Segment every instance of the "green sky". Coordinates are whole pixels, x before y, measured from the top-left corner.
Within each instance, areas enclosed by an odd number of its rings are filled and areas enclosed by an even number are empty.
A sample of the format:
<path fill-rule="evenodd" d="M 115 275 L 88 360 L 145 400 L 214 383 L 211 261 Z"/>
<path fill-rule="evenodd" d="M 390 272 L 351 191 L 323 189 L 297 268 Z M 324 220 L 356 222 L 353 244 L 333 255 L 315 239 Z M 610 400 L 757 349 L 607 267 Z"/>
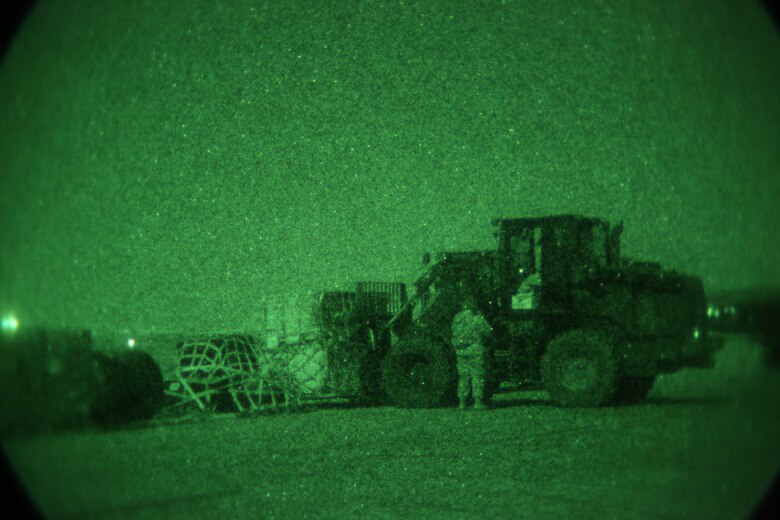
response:
<path fill-rule="evenodd" d="M 702 275 L 710 290 L 780 282 L 780 179 L 780 38 L 757 2 L 666 1 L 328 2 L 71 0 L 43 2 L 36 7 L 0 67 L 0 312 L 16 312 L 24 323 L 92 327 L 96 329 L 235 330 L 255 328 L 263 294 L 346 287 L 353 280 L 411 280 L 425 250 L 488 248 L 492 245 L 490 218 L 576 212 L 625 221 L 624 253 Z"/>

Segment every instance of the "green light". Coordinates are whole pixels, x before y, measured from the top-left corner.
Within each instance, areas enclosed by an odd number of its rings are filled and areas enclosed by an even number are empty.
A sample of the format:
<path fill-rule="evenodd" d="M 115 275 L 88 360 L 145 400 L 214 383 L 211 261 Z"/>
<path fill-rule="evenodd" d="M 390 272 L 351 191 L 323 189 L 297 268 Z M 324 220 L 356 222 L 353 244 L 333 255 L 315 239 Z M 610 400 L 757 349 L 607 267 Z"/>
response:
<path fill-rule="evenodd" d="M 13 315 L 9 315 L 2 319 L 1 327 L 4 332 L 9 332 L 13 333 L 17 330 L 19 326 L 19 322 L 17 318 Z"/>

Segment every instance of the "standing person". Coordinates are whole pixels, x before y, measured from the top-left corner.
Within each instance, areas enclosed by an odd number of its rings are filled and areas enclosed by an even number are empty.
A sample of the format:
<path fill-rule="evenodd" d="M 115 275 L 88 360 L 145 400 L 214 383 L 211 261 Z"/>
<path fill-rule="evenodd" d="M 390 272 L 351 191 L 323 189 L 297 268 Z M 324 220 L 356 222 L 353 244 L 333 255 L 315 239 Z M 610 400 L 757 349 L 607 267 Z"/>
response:
<path fill-rule="evenodd" d="M 479 310 L 474 295 L 468 293 L 462 304 L 462 310 L 453 318 L 452 327 L 452 341 L 456 356 L 458 376 L 458 389 L 459 409 L 464 410 L 470 392 L 472 396 L 475 409 L 482 410 L 487 408 L 484 397 L 487 355 L 485 344 L 485 336 L 491 332 L 492 328 Z"/>

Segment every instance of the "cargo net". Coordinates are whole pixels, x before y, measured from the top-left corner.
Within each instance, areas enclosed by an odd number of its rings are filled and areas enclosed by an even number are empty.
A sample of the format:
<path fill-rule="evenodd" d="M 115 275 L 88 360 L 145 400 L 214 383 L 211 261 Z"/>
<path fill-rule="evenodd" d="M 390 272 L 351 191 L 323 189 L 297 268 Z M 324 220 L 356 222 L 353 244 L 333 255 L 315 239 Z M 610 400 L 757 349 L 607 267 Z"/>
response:
<path fill-rule="evenodd" d="M 317 319 L 319 304 L 318 294 L 312 293 L 303 293 L 295 295 L 276 295 L 265 298 L 262 308 L 262 327 L 264 338 L 265 351 L 279 365 L 283 365 L 299 384 L 302 396 L 321 396 L 326 389 L 327 380 L 329 376 L 329 364 L 326 350 L 323 344 L 322 330 Z"/>
<path fill-rule="evenodd" d="M 271 346 L 248 335 L 220 335 L 198 340 L 186 341 L 178 345 L 179 357 L 177 376 L 183 400 L 193 402 L 202 410 L 236 410 L 240 412 L 269 408 L 297 406 L 303 395 L 311 391 L 313 382 L 304 376 L 307 366 L 321 364 L 316 355 L 318 349 L 312 348 L 310 338 L 299 338 L 298 344 L 279 343 Z"/>
<path fill-rule="evenodd" d="M 390 342 L 389 331 L 386 326 L 395 315 L 400 314 L 405 307 L 407 298 L 404 284 L 377 282 L 357 282 L 356 291 L 328 291 L 320 294 L 315 316 L 323 347 L 327 355 L 329 370 L 327 389 L 337 395 L 371 400 L 381 395 L 380 380 L 380 364 Z"/>

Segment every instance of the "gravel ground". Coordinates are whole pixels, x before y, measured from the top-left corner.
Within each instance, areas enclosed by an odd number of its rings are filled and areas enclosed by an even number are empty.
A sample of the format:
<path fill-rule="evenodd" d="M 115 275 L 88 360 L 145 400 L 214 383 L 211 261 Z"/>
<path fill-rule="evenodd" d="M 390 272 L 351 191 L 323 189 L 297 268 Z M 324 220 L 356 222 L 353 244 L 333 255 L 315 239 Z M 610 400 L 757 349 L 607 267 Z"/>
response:
<path fill-rule="evenodd" d="M 659 379 L 645 404 L 611 409 L 561 409 L 549 403 L 543 392 L 507 392 L 497 396 L 494 408 L 484 413 L 449 410 L 359 409 L 338 408 L 245 418 L 228 415 L 105 433 L 73 433 L 5 441 L 5 450 L 26 488 L 47 517 L 54 518 L 397 518 L 743 518 L 749 515 L 780 466 L 780 373 L 762 367 L 757 346 L 734 338 L 720 354 L 716 369 L 686 371 Z"/>

